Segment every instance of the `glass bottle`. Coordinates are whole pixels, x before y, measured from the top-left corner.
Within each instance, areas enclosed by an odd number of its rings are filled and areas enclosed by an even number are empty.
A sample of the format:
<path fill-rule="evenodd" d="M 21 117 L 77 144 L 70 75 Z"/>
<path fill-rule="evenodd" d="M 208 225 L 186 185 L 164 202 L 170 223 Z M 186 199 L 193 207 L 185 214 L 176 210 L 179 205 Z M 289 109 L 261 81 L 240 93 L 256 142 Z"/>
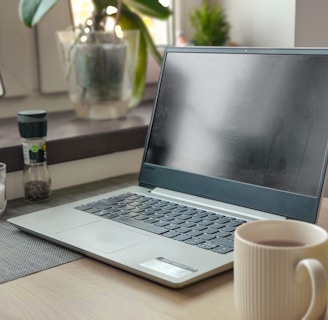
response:
<path fill-rule="evenodd" d="M 22 144 L 24 160 L 23 183 L 25 200 L 30 201 L 39 201 L 48 199 L 50 197 L 51 189 L 51 180 L 48 168 L 47 161 L 46 142 L 47 126 L 46 111 L 40 110 L 28 110 L 19 112 L 17 116 L 18 123 Z"/>

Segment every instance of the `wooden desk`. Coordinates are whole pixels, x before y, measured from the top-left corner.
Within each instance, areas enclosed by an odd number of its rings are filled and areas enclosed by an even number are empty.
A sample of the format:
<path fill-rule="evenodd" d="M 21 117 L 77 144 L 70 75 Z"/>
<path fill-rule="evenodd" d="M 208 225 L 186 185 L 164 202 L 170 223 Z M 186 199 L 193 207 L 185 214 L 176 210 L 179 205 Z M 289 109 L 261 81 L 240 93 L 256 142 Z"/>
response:
<path fill-rule="evenodd" d="M 0 319 L 7 319 L 98 319 L 144 319 L 226 319 L 238 319 L 234 306 L 233 293 L 233 272 L 229 271 L 200 282 L 186 288 L 178 290 L 170 289 L 88 258 L 84 258 L 73 262 L 0 285 Z M 328 199 L 324 199 L 317 224 L 328 228 Z"/>

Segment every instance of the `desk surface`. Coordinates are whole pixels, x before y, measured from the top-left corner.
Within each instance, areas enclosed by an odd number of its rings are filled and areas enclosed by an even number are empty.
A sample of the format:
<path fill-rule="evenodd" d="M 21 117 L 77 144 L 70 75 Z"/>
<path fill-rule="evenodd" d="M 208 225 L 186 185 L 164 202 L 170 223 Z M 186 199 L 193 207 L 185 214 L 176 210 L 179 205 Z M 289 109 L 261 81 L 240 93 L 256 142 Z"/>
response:
<path fill-rule="evenodd" d="M 90 319 L 212 319 L 237 319 L 233 298 L 233 272 L 229 271 L 200 282 L 183 289 L 173 290 L 88 258 L 85 258 L 44 271 L 0 285 L 0 319 Z M 328 229 L 328 199 L 324 199 L 321 207 L 318 224 Z M 20 205 L 16 204 L 12 213 L 16 215 Z M 6 216 L 11 214 L 10 206 Z M 22 204 L 22 210 L 26 210 Z"/>

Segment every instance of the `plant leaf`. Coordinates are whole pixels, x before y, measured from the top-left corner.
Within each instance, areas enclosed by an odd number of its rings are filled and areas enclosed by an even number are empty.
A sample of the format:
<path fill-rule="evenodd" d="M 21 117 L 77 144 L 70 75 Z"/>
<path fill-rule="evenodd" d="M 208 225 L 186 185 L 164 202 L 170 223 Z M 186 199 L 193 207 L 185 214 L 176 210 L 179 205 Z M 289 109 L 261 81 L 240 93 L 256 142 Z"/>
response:
<path fill-rule="evenodd" d="M 131 8 L 141 14 L 160 19 L 166 19 L 170 16 L 171 12 L 168 8 L 163 6 L 158 0 L 123 0 L 123 6 Z M 93 3 L 97 12 L 100 12 L 108 6 L 112 6 L 117 7 L 118 0 L 92 0 Z"/>
<path fill-rule="evenodd" d="M 171 12 L 168 8 L 163 6 L 158 0 L 124 0 L 124 4 L 132 8 L 142 14 L 145 15 L 155 18 L 162 19 L 166 19 L 170 16 Z"/>
<path fill-rule="evenodd" d="M 146 79 L 147 61 L 148 60 L 147 53 L 147 43 L 144 34 L 140 31 L 139 40 L 139 48 L 137 64 L 135 74 L 135 78 L 133 90 L 131 99 L 129 104 L 129 108 L 133 108 L 139 104 L 143 97 L 144 93 Z M 121 13 L 120 21 L 120 25 L 123 30 L 133 30 L 135 29 L 140 30 L 135 20 L 131 19 L 131 15 L 136 15 L 128 9 L 124 8 Z"/>
<path fill-rule="evenodd" d="M 139 15 L 133 12 L 127 7 L 123 7 L 121 12 L 120 23 L 119 23 L 123 30 L 136 29 L 140 30 L 140 35 L 139 52 L 134 84 L 133 95 L 130 104 L 130 108 L 134 107 L 139 104 L 143 97 L 145 87 L 147 66 L 148 54 L 147 48 L 157 62 L 157 63 L 161 64 L 162 60 L 162 56 L 158 51 L 148 30 L 142 19 L 141 19 Z"/>
<path fill-rule="evenodd" d="M 139 15 L 133 12 L 128 8 L 124 7 L 122 10 L 122 15 L 132 23 L 136 29 L 139 29 L 141 33 L 144 37 L 147 45 L 147 47 L 150 51 L 150 52 L 158 64 L 162 64 L 162 57 L 158 50 L 148 29 L 144 22 Z M 119 23 L 120 25 L 121 23 L 121 19 Z"/>
<path fill-rule="evenodd" d="M 32 27 L 40 21 L 57 2 L 59 0 L 20 0 L 19 7 L 19 14 L 20 18 L 26 26 L 31 27 Z"/>

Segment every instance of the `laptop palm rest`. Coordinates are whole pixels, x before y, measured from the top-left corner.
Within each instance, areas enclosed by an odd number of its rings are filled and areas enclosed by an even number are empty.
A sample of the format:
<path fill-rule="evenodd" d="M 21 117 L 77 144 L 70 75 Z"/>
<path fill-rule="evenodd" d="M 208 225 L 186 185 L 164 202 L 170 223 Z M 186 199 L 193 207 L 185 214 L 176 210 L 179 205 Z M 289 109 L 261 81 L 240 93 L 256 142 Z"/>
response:
<path fill-rule="evenodd" d="M 116 226 L 110 223 L 105 223 L 108 221 L 97 221 L 89 224 L 77 227 L 73 229 L 63 231 L 56 234 L 55 238 L 73 246 L 77 246 L 84 250 L 93 248 L 93 251 L 101 251 L 107 253 L 112 253 L 141 243 L 150 239 L 148 236 L 140 234 L 134 231 L 131 231 L 122 227 Z"/>

